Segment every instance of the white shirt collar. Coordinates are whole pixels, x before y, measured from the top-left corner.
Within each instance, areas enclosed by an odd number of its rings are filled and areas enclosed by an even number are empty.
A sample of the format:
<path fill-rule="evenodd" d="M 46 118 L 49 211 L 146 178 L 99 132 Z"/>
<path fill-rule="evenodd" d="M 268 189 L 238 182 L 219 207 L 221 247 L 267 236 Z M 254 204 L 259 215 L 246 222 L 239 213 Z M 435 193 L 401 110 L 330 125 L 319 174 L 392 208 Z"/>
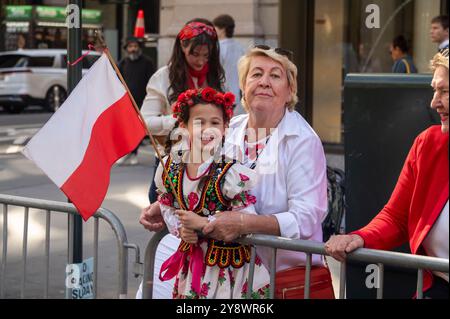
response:
<path fill-rule="evenodd" d="M 449 39 L 448 39 L 444 41 L 439 45 L 439 48 L 440 50 L 445 48 L 449 46 Z"/>

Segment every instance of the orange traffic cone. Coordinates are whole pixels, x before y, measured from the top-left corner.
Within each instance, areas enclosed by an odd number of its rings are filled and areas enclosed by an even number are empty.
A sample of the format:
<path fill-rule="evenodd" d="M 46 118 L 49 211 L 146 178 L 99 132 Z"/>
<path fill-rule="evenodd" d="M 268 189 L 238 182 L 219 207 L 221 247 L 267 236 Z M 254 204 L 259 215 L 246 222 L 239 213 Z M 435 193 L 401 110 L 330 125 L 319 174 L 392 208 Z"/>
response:
<path fill-rule="evenodd" d="M 138 38 L 143 38 L 145 34 L 144 14 L 144 12 L 143 10 L 139 10 L 138 13 L 136 23 L 135 25 L 134 36 Z"/>

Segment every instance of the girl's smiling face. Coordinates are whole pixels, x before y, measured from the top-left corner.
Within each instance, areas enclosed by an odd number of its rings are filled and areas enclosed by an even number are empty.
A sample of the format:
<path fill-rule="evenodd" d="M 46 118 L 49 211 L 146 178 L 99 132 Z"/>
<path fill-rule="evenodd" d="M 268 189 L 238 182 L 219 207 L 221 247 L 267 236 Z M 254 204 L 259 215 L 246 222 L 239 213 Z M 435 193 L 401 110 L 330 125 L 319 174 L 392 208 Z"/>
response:
<path fill-rule="evenodd" d="M 187 123 L 181 123 L 179 126 L 188 130 L 190 138 L 191 151 L 195 152 L 196 151 L 203 152 L 204 150 L 211 151 L 220 145 L 227 125 L 224 120 L 224 114 L 222 109 L 213 104 L 197 104 L 189 107 L 189 119 Z"/>

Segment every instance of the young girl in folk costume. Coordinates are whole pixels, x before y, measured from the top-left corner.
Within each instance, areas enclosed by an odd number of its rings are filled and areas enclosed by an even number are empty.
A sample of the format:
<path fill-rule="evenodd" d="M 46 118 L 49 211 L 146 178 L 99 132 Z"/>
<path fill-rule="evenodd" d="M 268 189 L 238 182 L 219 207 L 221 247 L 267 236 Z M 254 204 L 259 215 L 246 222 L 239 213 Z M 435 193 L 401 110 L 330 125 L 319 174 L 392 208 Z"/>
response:
<path fill-rule="evenodd" d="M 176 121 L 172 116 L 172 111 L 170 106 L 174 103 L 179 95 L 188 89 L 194 89 L 208 87 L 221 91 L 224 81 L 224 72 L 220 63 L 219 44 L 216 32 L 211 22 L 201 18 L 192 20 L 185 25 L 177 36 L 169 63 L 157 71 L 150 79 L 147 85 L 147 93 L 142 106 L 141 112 L 151 132 L 157 139 L 162 144 L 173 128 Z M 149 192 L 150 202 L 156 202 L 156 188 L 154 183 Z"/>
<path fill-rule="evenodd" d="M 182 154 L 174 146 L 171 153 L 158 168 L 155 177 L 155 182 L 158 188 L 161 211 L 169 231 L 182 239 L 176 253 L 166 260 L 161 267 L 160 279 L 164 281 L 176 277 L 172 297 L 177 299 L 192 298 L 214 298 L 227 299 L 245 298 L 247 293 L 250 256 L 250 246 L 224 242 L 212 239 L 199 239 L 196 234 L 218 213 L 237 209 L 250 214 L 256 214 L 253 205 L 256 201 L 247 191 L 255 185 L 255 172 L 233 161 L 226 161 L 224 156 L 213 156 L 219 152 L 222 144 L 224 131 L 228 124 L 233 112 L 234 95 L 229 92 L 223 94 L 210 88 L 196 90 L 189 90 L 181 94 L 173 107 L 173 113 L 179 122 L 180 127 L 188 130 L 190 149 Z M 252 298 L 268 298 L 269 275 L 257 256 L 252 294 Z M 245 217 L 240 222 L 245 224 Z M 162 164 L 166 169 L 165 173 Z"/>

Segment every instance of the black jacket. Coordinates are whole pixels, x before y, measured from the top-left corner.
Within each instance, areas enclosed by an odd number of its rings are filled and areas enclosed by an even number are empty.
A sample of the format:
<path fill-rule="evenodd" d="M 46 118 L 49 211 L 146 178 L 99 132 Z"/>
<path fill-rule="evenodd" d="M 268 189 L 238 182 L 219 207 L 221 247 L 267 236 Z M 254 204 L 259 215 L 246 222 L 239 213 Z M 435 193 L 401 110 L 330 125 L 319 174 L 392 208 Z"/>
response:
<path fill-rule="evenodd" d="M 139 108 L 141 108 L 144 99 L 146 95 L 146 87 L 149 80 L 155 71 L 155 66 L 151 59 L 143 55 L 141 55 L 137 60 L 133 61 L 127 57 L 120 61 L 119 65 L 119 69 L 123 76 L 125 81 L 133 96 Z"/>

